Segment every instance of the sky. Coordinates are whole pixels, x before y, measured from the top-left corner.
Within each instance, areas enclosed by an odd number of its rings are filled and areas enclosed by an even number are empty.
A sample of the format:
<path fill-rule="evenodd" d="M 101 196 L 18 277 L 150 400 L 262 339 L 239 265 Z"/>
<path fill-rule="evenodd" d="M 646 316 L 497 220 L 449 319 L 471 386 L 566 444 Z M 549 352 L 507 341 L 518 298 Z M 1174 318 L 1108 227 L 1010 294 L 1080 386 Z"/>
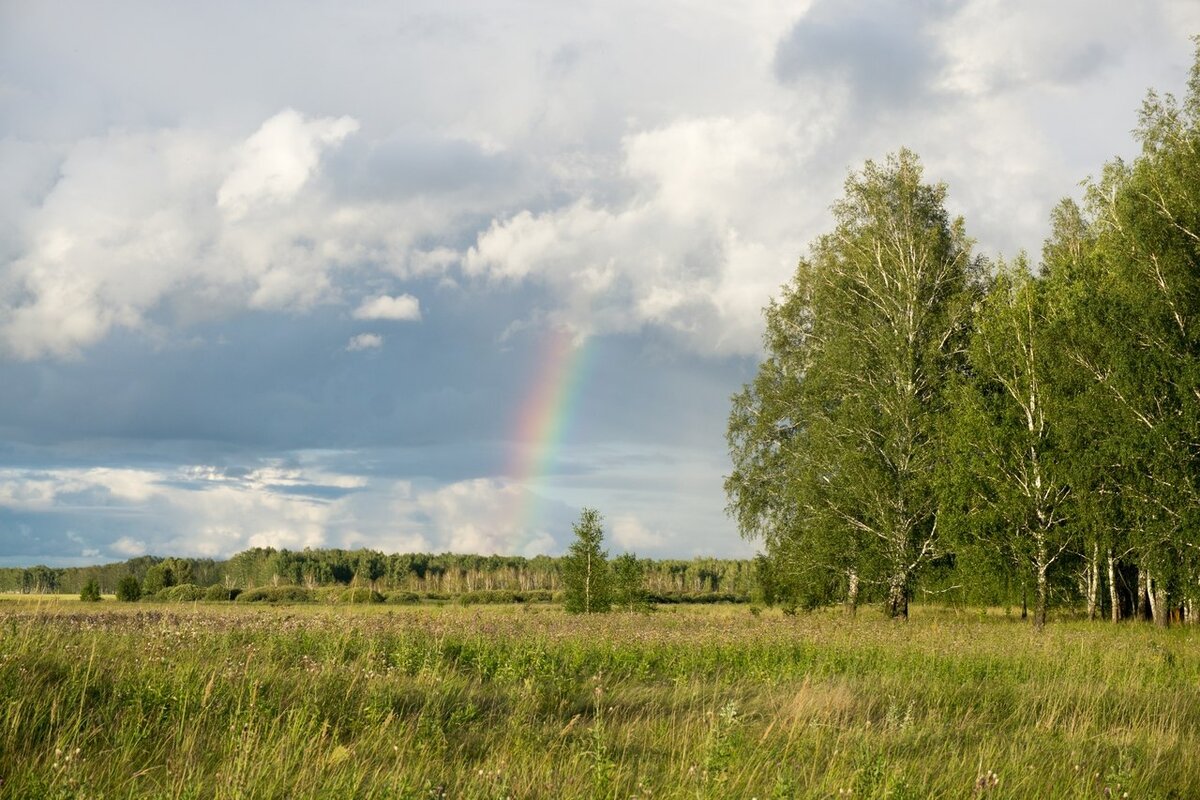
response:
<path fill-rule="evenodd" d="M 1039 253 L 1052 206 L 1113 157 L 1133 155 L 1136 112 L 1148 88 L 1182 93 L 1200 24 L 1196 0 L 848 0 L 709 2 L 224 2 L 0 0 L 0 565 L 104 563 L 144 554 L 224 557 L 249 547 L 369 547 L 391 552 L 561 553 L 583 506 L 601 510 L 609 551 L 670 558 L 753 555 L 724 511 L 728 399 L 751 379 L 761 356 L 762 308 L 789 278 L 810 241 L 830 227 L 830 209 L 850 171 L 905 146 L 916 151 L 985 255 Z"/>

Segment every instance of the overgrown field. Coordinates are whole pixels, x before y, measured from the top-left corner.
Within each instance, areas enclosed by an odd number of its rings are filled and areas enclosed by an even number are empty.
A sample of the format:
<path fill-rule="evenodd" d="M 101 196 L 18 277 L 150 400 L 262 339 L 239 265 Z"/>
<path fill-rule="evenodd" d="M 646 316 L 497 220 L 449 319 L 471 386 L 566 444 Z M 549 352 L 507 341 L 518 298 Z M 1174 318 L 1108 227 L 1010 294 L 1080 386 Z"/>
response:
<path fill-rule="evenodd" d="M 0 797 L 750 798 L 827 797 L 1149 798 L 1200 797 L 1200 629 L 1055 621 L 1041 634 L 1010 618 L 917 608 L 910 623 L 894 623 L 866 610 L 854 621 L 830 614 L 791 617 L 739 607 L 673 607 L 656 613 L 569 617 L 556 607 L 478 607 L 240 608 L 232 605 L 164 607 L 0 601 Z"/>

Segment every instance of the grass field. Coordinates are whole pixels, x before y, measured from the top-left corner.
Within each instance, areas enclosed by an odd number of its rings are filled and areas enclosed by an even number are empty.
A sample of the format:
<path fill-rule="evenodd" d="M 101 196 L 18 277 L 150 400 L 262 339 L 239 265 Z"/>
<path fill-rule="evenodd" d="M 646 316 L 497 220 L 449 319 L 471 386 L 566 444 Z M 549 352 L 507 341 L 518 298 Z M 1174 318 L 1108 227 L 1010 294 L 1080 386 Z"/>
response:
<path fill-rule="evenodd" d="M 0 797 L 761 798 L 1012 798 L 1200 798 L 1200 629 L 1054 621 L 1042 635 L 1007 617 L 918 608 L 908 624 L 895 624 L 868 610 L 852 621 L 831 613 L 792 617 L 740 607 L 676 607 L 650 614 L 569 617 L 556 607 L 320 607 L 242 608 L 231 605 L 156 606 L 8 600 L 0 608 Z"/>

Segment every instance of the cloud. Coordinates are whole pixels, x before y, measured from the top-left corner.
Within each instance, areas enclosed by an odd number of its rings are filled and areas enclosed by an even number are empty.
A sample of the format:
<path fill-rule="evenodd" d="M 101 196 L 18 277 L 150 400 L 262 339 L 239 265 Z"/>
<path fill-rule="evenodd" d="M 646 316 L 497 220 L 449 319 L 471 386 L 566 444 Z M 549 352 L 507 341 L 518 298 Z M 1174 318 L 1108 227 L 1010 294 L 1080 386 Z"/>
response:
<path fill-rule="evenodd" d="M 567 530 L 572 509 L 536 496 L 521 484 L 495 479 L 470 479 L 433 485 L 333 471 L 321 463 L 327 456 L 302 454 L 290 463 L 272 462 L 241 468 L 190 465 L 168 470 L 55 468 L 42 470 L 0 469 L 0 511 L 32 522 L 16 525 L 15 536 L 28 540 L 31 527 L 42 531 L 37 540 L 46 551 L 18 550 L 0 514 L 0 551 L 22 554 L 24 562 L 55 561 L 65 558 L 64 543 L 71 553 L 96 551 L 92 559 L 123 559 L 148 553 L 223 558 L 250 547 L 371 547 L 389 552 L 448 551 L 462 553 L 534 555 L 562 550 L 558 538 Z M 537 503 L 546 513 L 546 522 L 530 527 L 522 511 Z"/>
<path fill-rule="evenodd" d="M 157 340 L 199 320 L 252 311 L 302 312 L 379 291 L 380 278 L 439 277 L 468 291 L 489 292 L 495 280 L 534 287 L 528 311 L 587 334 L 664 329 L 687 349 L 717 355 L 757 353 L 762 308 L 824 225 L 846 169 L 907 144 L 928 157 L 931 177 L 950 180 L 952 196 L 987 247 L 1036 249 L 1052 202 L 1113 150 L 1088 148 L 1076 120 L 1101 114 L 1114 82 L 1138 87 L 1112 127 L 1120 139 L 1147 79 L 1114 67 L 1143 62 L 1195 14 L 1182 3 L 1115 4 L 921 0 L 872 0 L 864 5 L 817 0 L 803 9 L 763 1 L 740 9 L 696 8 L 683 25 L 670 7 L 643 12 L 645 27 L 631 32 L 618 14 L 586 15 L 586 21 L 524 22 L 502 41 L 486 36 L 485 15 L 388 11 L 338 34 L 354 41 L 361 68 L 304 63 L 291 81 L 265 75 L 230 90 L 257 108 L 261 97 L 288 98 L 285 109 L 249 123 L 179 111 L 90 126 L 86 135 L 49 136 L 50 119 L 23 82 L 10 97 L 37 140 L 0 143 L 0 160 L 13 182 L 1 190 L 0 352 L 22 359 L 75 357 L 115 331 L 132 330 Z M 216 90 L 203 75 L 148 76 L 108 40 L 88 43 L 50 17 L 31 12 L 20 20 L 34 42 L 15 55 L 49 71 L 54 47 L 96 49 L 107 55 L 90 70 L 107 90 L 136 88 L 151 110 Z M 237 44 L 228 58 L 252 58 L 244 33 L 222 32 Z M 398 30 L 413 46 L 396 50 L 374 34 Z M 402 111 L 377 102 L 384 90 L 407 98 Z M 464 66 L 429 77 L 429 65 L 451 59 Z M 264 47 L 278 54 L 299 43 L 284 35 Z M 196 35 L 157 20 L 187 46 Z M 322 25 L 321 13 L 308 10 L 294 24 Z M 214 76 L 234 68 L 220 60 L 203 62 Z M 147 123 L 163 118 L 184 120 L 171 128 Z"/>
<path fill-rule="evenodd" d="M 372 333 L 364 333 L 352 337 L 347 344 L 345 349 L 350 352 L 353 352 L 380 348 L 383 343 L 383 336 Z"/>
<path fill-rule="evenodd" d="M 420 304 L 418 298 L 408 294 L 403 294 L 395 297 L 384 295 L 364 299 L 357 309 L 353 313 L 354 319 L 369 320 L 417 321 L 421 319 Z"/>
<path fill-rule="evenodd" d="M 516 512 L 537 500 L 529 496 L 529 490 L 517 483 L 495 479 L 481 478 L 455 482 L 418 496 L 405 506 L 427 517 L 432 529 L 438 531 L 440 542 L 453 552 L 488 554 L 519 554 L 528 556 L 556 551 L 560 548 L 547 530 L 527 530 L 523 516 Z"/>
<path fill-rule="evenodd" d="M 338 301 L 335 274 L 365 262 L 403 274 L 410 243 L 377 206 L 340 202 L 321 178 L 322 155 L 356 130 L 358 124 L 350 118 L 310 118 L 290 109 L 266 119 L 256 132 L 239 142 L 202 130 L 178 128 L 136 132 L 117 131 L 72 143 L 63 154 L 58 179 L 26 214 L 18 254 L 0 271 L 0 352 L 16 358 L 75 357 L 117 328 L 147 332 L 245 310 L 304 311 L 317 304 Z"/>
<path fill-rule="evenodd" d="M 947 13 L 950 4 L 931 0 L 915 3 L 904 0 L 872 0 L 851 4 L 822 0 L 814 4 L 777 46 L 773 64 L 775 75 L 783 82 L 805 81 L 810 84 L 833 81 L 858 101 L 878 109 L 904 106 L 927 94 L 941 67 L 943 58 L 938 42 L 929 25 Z"/>
<path fill-rule="evenodd" d="M 257 208 L 291 202 L 313 174 L 323 149 L 336 145 L 359 128 L 359 122 L 349 117 L 308 120 L 293 109 L 286 109 L 268 120 L 237 149 L 235 164 L 217 191 L 217 207 L 235 221 Z"/>
<path fill-rule="evenodd" d="M 611 524 L 612 541 L 626 552 L 634 552 L 641 550 L 660 548 L 666 541 L 665 537 L 659 533 L 648 529 L 637 517 L 630 515 L 622 515 L 614 518 Z"/>
<path fill-rule="evenodd" d="M 824 132 L 819 114 L 801 126 L 776 115 L 756 113 L 742 118 L 720 117 L 681 120 L 661 128 L 631 134 L 623 140 L 622 173 L 631 186 L 628 200 L 604 205 L 587 196 L 565 207 L 537 214 L 526 210 L 490 225 L 467 252 L 463 262 L 466 274 L 501 281 L 536 281 L 553 290 L 561 302 L 551 321 L 588 333 L 631 332 L 651 325 L 672 332 L 688 347 L 707 353 L 752 353 L 759 347 L 759 312 L 765 300 L 790 274 L 802 242 L 796 238 L 795 221 L 811 216 L 813 203 L 799 182 L 788 185 Z"/>
<path fill-rule="evenodd" d="M 146 542 L 125 536 L 112 542 L 109 547 L 110 552 L 115 555 L 130 558 L 146 554 L 147 552 Z"/>

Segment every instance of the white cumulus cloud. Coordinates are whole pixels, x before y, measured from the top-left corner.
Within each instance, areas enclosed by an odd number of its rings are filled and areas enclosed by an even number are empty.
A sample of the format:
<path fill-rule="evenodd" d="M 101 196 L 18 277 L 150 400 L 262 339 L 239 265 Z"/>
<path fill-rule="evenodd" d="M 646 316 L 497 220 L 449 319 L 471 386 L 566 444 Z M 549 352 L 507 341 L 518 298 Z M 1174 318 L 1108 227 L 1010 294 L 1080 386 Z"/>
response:
<path fill-rule="evenodd" d="M 354 319 L 369 320 L 417 321 L 421 319 L 421 310 L 418 298 L 408 294 L 403 294 L 398 296 L 381 295 L 363 300 L 353 313 Z"/>
<path fill-rule="evenodd" d="M 612 541 L 626 552 L 636 552 L 640 550 L 659 548 L 665 543 L 666 539 L 661 533 L 648 529 L 637 517 L 630 515 L 621 515 L 614 518 L 611 523 Z"/>
<path fill-rule="evenodd" d="M 757 113 L 741 117 L 694 118 L 626 136 L 623 143 L 622 174 L 634 189 L 624 201 L 603 204 L 587 195 L 568 206 L 537 214 L 526 210 L 493 222 L 464 256 L 466 273 L 501 280 L 536 280 L 555 290 L 561 298 L 560 320 L 586 332 L 632 331 L 651 324 L 675 332 L 689 346 L 704 353 L 754 353 L 759 346 L 761 306 L 790 275 L 803 243 L 800 223 L 822 213 L 797 178 L 813 145 L 827 135 L 819 113 L 800 126 L 781 116 Z"/>
<path fill-rule="evenodd" d="M 314 173 L 323 149 L 340 143 L 346 136 L 358 130 L 360 124 L 350 117 L 307 119 L 294 110 L 288 109 L 269 119 L 237 149 L 235 164 L 217 192 L 217 206 L 236 220 L 258 206 L 290 202 Z"/>
<path fill-rule="evenodd" d="M 259 129 L 240 141 L 201 130 L 177 128 L 132 132 L 118 130 L 72 143 L 63 153 L 58 179 L 33 208 L 25 211 L 14 257 L 0 268 L 0 354 L 21 359 L 76 356 L 117 328 L 148 331 L 246 309 L 303 311 L 318 303 L 338 301 L 333 273 L 365 263 L 403 275 L 410 248 L 407 232 L 397 229 L 391 213 L 374 204 L 351 202 L 337 196 L 323 177 L 323 158 L 358 128 L 351 118 L 311 118 L 287 109 L 263 122 Z"/>

